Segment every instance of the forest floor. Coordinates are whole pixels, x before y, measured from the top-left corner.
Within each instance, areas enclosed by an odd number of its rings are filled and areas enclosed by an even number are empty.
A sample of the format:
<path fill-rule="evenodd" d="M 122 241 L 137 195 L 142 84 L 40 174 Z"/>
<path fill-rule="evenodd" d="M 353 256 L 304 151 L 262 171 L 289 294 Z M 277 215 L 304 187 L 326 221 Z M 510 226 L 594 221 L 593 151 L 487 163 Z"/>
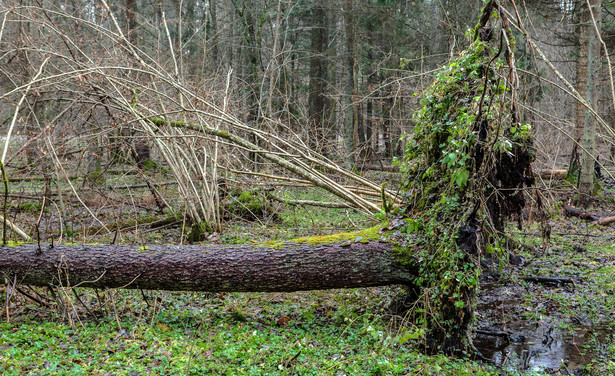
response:
<path fill-rule="evenodd" d="M 597 226 L 581 219 L 563 217 L 555 204 L 551 206 L 552 239 L 546 244 L 533 224 L 520 230 L 511 227 L 510 235 L 525 246 L 513 250 L 512 262 L 485 263 L 478 299 L 475 344 L 486 360 L 424 355 L 421 351 L 423 330 L 406 317 L 395 316 L 390 306 L 403 291 L 400 287 L 387 287 L 287 293 L 187 293 L 129 290 L 58 289 L 55 293 L 24 286 L 7 301 L 4 286 L 0 290 L 3 301 L 0 317 L 0 374 L 13 375 L 324 375 L 615 375 L 615 233 L 612 226 Z M 121 224 L 119 233 L 105 232 L 76 200 L 63 202 L 77 214 L 60 219 L 53 204 L 44 209 L 40 201 L 26 198 L 40 190 L 40 183 L 27 182 L 21 187 L 20 198 L 11 198 L 12 218 L 31 234 L 37 226 L 42 240 L 83 243 L 105 243 L 113 241 L 128 243 L 181 243 L 183 234 L 181 218 L 153 228 L 151 222 L 169 217 L 169 213 L 155 214 L 151 197 L 141 188 L 110 190 L 82 188 L 82 199 L 101 220 Z M 344 231 L 371 226 L 378 221 L 343 209 L 291 207 L 281 211 L 279 207 L 255 220 L 232 220 L 221 234 L 211 234 L 207 242 L 246 243 Z M 615 203 L 613 185 L 606 185 L 599 209 L 609 210 Z M 560 284 L 544 284 L 520 279 L 537 276 L 570 279 Z M 290 188 L 287 194 L 306 200 L 318 198 Z M 570 191 L 561 187 L 550 188 L 565 200 Z M 115 181 L 113 185 L 131 185 Z"/>

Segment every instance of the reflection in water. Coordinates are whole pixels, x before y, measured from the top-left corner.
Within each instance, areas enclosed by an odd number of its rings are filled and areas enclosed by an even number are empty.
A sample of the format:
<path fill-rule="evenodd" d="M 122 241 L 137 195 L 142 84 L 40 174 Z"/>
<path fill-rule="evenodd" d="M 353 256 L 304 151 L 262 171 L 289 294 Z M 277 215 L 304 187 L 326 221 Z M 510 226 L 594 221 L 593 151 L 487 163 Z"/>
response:
<path fill-rule="evenodd" d="M 530 325 L 524 321 L 518 321 L 507 325 L 510 335 L 504 337 L 501 332 L 493 331 L 479 331 L 474 340 L 474 344 L 483 356 L 494 361 L 495 365 L 502 367 L 514 366 L 524 370 L 538 371 L 546 369 L 559 369 L 564 364 L 568 370 L 574 370 L 589 364 L 595 357 L 600 349 L 600 343 L 608 343 L 615 331 L 585 327 L 577 327 L 571 332 L 554 328 L 546 324 Z M 496 335 L 484 333 L 495 333 Z"/>

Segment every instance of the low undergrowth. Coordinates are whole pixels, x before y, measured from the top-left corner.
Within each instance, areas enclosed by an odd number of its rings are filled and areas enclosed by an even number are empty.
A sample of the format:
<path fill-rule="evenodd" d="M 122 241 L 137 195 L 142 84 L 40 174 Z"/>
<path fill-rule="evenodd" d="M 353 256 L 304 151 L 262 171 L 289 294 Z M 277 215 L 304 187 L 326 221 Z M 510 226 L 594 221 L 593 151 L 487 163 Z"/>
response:
<path fill-rule="evenodd" d="M 6 375 L 34 374 L 39 375 L 121 374 L 126 375 L 146 374 L 155 375 L 186 374 L 267 375 L 399 375 L 403 374 L 488 375 L 494 372 L 490 367 L 471 362 L 452 360 L 442 356 L 430 357 L 421 354 L 413 345 L 417 337 L 411 326 L 401 326 L 387 314 L 386 297 L 396 293 L 388 288 L 285 294 L 266 294 L 244 293 L 223 294 L 146 292 L 144 297 L 139 292 L 125 291 L 112 292 L 116 314 L 109 303 L 99 307 L 96 296 L 90 291 L 79 291 L 81 298 L 96 316 L 89 317 L 77 306 L 71 313 L 71 321 L 56 312 L 45 311 L 22 300 L 18 303 L 22 310 L 16 313 L 14 305 L 10 322 L 0 324 L 0 367 Z M 107 291 L 100 298 L 108 303 L 112 296 Z"/>
<path fill-rule="evenodd" d="M 16 292 L 0 313 L 0 372 L 4 375 L 135 375 L 208 374 L 231 375 L 405 375 L 488 375 L 497 374 L 497 370 L 483 364 L 439 356 L 425 356 L 420 349 L 424 332 L 405 317 L 394 316 L 388 307 L 402 291 L 397 288 L 378 288 L 286 293 L 234 293 L 230 294 L 180 293 L 123 290 L 97 291 L 86 289 L 59 289 L 54 300 L 48 290 L 23 287 L 22 292 Z M 224 243 L 258 243 L 269 240 L 286 240 L 310 235 L 357 231 L 374 226 L 378 220 L 341 209 L 297 207 L 284 211 L 279 221 L 232 222 L 221 236 L 206 241 Z M 145 231 L 138 229 L 123 231 L 117 240 L 129 241 L 136 239 L 145 243 L 180 242 L 180 227 Z M 107 234 L 90 234 L 86 241 L 106 244 L 110 241 Z M 328 199 L 297 190 L 290 193 L 297 199 Z M 0 296 L 4 303 L 6 290 L 0 286 Z M 36 303 L 24 293 L 40 301 Z"/>
<path fill-rule="evenodd" d="M 7 375 L 187 374 L 254 375 L 516 375 L 550 374 L 512 366 L 503 370 L 484 363 L 424 354 L 425 332 L 420 323 L 409 316 L 396 316 L 390 306 L 403 291 L 398 288 L 378 288 L 286 293 L 235 293 L 229 294 L 146 292 L 126 290 L 98 291 L 77 289 L 78 300 L 72 290 L 61 290 L 57 301 L 44 289 L 32 291 L 24 287 L 22 291 L 44 302 L 44 306 L 17 292 L 2 309 L 0 329 L 0 371 Z M 574 330 L 595 323 L 597 329 L 615 321 L 614 279 L 615 251 L 611 229 L 587 224 L 576 219 L 555 218 L 551 243 L 544 247 L 538 226 L 528 227 L 514 238 L 535 247 L 534 251 L 520 251 L 528 265 L 496 270 L 504 280 L 521 286 L 498 297 L 514 300 L 514 307 L 508 312 L 529 323 L 549 323 L 562 330 Z M 208 242 L 256 242 L 294 238 L 319 233 L 360 230 L 376 223 L 374 219 L 347 213 L 344 209 L 298 208 L 277 222 L 257 223 L 240 222 L 233 224 L 223 236 Z M 613 341 L 597 341 L 604 334 L 595 329 L 584 343 L 588 364 L 575 374 L 601 375 L 615 372 Z M 518 281 L 517 277 L 533 275 L 562 276 L 575 278 L 575 286 L 549 287 Z M 148 233 L 149 241 L 166 242 L 179 229 L 175 228 Z M 503 311 L 479 311 L 478 322 L 498 323 Z M 89 242 L 105 243 L 106 239 L 89 236 Z M 5 289 L 1 287 L 0 294 L 4 303 Z M 305 227 L 293 228 L 295 223 L 304 223 Z M 312 219 L 317 226 L 309 228 Z"/>

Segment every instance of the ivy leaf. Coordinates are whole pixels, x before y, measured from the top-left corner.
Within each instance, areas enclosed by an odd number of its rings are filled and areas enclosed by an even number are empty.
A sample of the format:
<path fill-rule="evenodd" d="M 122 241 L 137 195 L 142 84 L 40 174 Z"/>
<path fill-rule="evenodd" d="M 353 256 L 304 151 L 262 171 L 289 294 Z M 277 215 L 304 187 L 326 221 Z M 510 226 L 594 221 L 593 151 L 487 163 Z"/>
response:
<path fill-rule="evenodd" d="M 469 176 L 469 172 L 465 169 L 464 168 L 460 168 L 455 171 L 454 176 L 455 183 L 461 188 L 463 188 L 466 184 L 468 180 Z"/>

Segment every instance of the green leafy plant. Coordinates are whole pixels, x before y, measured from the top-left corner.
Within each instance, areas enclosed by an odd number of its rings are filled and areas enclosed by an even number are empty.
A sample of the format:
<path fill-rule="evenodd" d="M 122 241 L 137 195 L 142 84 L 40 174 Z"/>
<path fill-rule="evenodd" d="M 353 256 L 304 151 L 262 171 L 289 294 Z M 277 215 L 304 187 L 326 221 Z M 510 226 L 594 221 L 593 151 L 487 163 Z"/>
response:
<path fill-rule="evenodd" d="M 402 185 L 406 193 L 406 204 L 399 213 L 408 218 L 405 243 L 412 245 L 399 250 L 403 259 L 418 266 L 416 285 L 422 293 L 420 300 L 426 313 L 418 318 L 431 330 L 429 336 L 433 341 L 432 350 L 442 349 L 446 351 L 466 343 L 467 329 L 472 321 L 475 291 L 478 284 L 480 256 L 485 249 L 497 254 L 506 219 L 513 214 L 519 214 L 525 202 L 523 187 L 534 183 L 530 164 L 533 159 L 531 127 L 517 122 L 514 86 L 515 71 L 513 55 L 514 39 L 504 16 L 500 14 L 498 2 L 490 1 L 484 8 L 480 23 L 473 32 L 474 42 L 437 75 L 431 86 L 426 89 L 414 118 L 415 126 L 413 134 L 406 136 L 405 156 L 400 166 L 405 178 Z M 495 14 L 500 21 L 499 44 L 484 36 L 497 33 L 486 26 Z"/>

